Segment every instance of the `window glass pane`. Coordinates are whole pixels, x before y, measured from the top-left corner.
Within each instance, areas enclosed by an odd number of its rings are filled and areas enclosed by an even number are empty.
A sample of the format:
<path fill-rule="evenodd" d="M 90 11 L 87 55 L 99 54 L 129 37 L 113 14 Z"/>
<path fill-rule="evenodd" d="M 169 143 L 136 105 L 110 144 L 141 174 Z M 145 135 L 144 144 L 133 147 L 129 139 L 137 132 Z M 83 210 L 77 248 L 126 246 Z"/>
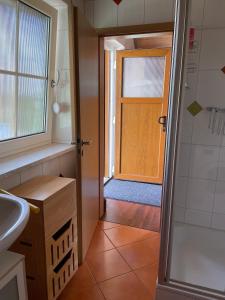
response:
<path fill-rule="evenodd" d="M 15 118 L 16 113 L 15 110 L 16 106 L 15 97 L 15 76 L 7 75 L 0 74 L 0 140 L 4 140 L 12 138 L 16 137 L 15 136 L 15 124 L 16 116 Z"/>
<path fill-rule="evenodd" d="M 48 56 L 49 27 L 50 18 L 41 13 L 34 9 L 22 3 L 19 3 L 19 63 L 19 72 L 29 74 L 40 76 L 47 76 Z"/>
<path fill-rule="evenodd" d="M 16 38 L 16 1 L 8 0 L 0 0 L 0 69 L 5 70 L 11 71 L 15 71 L 15 52 L 16 46 L 15 48 Z"/>
<path fill-rule="evenodd" d="M 17 136 L 23 136 L 30 135 L 36 133 L 40 133 L 45 131 L 45 125 L 46 103 L 46 92 L 47 82 L 46 80 L 29 78 L 23 77 L 19 77 L 18 88 L 18 112 L 17 119 Z"/>
<path fill-rule="evenodd" d="M 123 63 L 123 97 L 162 97 L 163 95 L 165 64 L 165 57 L 139 57 L 137 58 L 124 58 Z"/>

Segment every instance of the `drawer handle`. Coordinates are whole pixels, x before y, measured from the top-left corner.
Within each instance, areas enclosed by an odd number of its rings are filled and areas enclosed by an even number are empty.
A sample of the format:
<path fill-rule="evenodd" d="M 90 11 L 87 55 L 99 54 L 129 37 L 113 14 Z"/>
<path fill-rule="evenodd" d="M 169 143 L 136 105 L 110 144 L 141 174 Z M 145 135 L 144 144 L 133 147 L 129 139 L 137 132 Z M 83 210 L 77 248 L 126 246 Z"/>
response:
<path fill-rule="evenodd" d="M 66 263 L 71 257 L 72 253 L 72 248 L 67 254 L 59 263 L 54 269 L 54 272 L 57 274 L 63 267 Z"/>
<path fill-rule="evenodd" d="M 57 240 L 69 229 L 71 222 L 72 219 L 71 219 L 63 225 L 56 233 L 52 236 L 55 241 Z"/>

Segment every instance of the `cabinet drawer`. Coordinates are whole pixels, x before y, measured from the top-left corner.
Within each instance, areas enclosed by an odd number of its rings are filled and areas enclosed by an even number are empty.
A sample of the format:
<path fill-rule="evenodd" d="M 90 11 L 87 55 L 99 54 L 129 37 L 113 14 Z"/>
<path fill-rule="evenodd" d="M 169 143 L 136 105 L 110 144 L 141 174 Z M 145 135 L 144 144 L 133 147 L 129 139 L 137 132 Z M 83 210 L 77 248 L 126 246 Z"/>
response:
<path fill-rule="evenodd" d="M 73 216 L 75 211 L 76 211 L 75 190 L 75 185 L 76 184 L 72 183 L 62 191 L 54 196 L 54 198 L 48 199 L 44 205 L 43 212 L 44 212 L 44 216 L 45 226 L 44 224 L 45 232 L 45 236 L 47 239 L 51 237 L 68 219 L 68 217 L 72 217 Z"/>
<path fill-rule="evenodd" d="M 75 273 L 77 269 L 78 264 L 77 259 L 77 250 L 75 249 L 71 249 L 67 254 L 52 271 L 49 277 L 49 286 L 48 284 L 49 299 L 56 299 L 60 294 Z"/>
<path fill-rule="evenodd" d="M 50 270 L 54 269 L 65 255 L 73 248 L 77 245 L 77 233 L 76 229 L 77 227 L 76 220 L 75 216 L 71 218 L 56 232 L 54 234 L 47 242 L 46 250 L 47 264 L 47 268 Z"/>

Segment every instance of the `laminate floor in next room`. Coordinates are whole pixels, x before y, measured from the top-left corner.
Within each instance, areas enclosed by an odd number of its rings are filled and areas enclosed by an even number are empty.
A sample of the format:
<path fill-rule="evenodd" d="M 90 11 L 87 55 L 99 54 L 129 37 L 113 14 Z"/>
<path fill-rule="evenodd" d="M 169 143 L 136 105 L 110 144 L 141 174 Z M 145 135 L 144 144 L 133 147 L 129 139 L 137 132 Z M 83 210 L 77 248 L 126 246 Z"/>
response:
<path fill-rule="evenodd" d="M 105 214 L 103 218 L 104 221 L 112 222 L 130 226 L 158 232 L 160 231 L 160 222 L 161 208 L 155 206 L 129 202 L 111 199 L 105 199 L 106 203 L 106 209 Z"/>
<path fill-rule="evenodd" d="M 158 266 L 160 238 L 159 233 L 108 222 L 100 221 L 94 235 L 84 263 L 79 268 L 77 272 L 65 289 L 58 300 L 155 300 L 155 294 Z"/>

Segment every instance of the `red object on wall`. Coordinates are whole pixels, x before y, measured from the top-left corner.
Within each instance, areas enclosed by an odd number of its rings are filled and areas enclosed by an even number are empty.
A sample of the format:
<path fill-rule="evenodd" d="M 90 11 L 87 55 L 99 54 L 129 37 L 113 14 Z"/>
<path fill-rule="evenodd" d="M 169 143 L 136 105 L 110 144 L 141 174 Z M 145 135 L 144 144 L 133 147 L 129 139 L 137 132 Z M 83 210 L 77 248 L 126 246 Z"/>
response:
<path fill-rule="evenodd" d="M 190 28 L 189 31 L 189 48 L 190 50 L 194 48 L 195 34 L 195 28 Z"/>
<path fill-rule="evenodd" d="M 122 0 L 113 0 L 118 6 L 120 4 Z"/>

